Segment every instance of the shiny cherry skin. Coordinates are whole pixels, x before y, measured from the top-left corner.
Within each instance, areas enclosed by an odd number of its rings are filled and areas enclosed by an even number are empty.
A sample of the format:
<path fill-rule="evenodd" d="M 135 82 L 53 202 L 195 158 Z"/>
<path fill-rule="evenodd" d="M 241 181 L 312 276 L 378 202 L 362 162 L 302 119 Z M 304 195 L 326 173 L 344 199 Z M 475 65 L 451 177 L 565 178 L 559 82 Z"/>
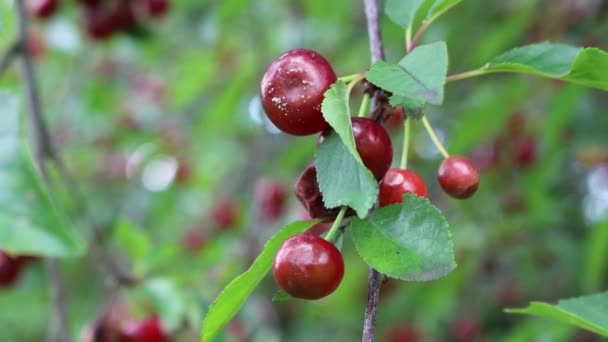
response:
<path fill-rule="evenodd" d="M 267 116 L 279 129 L 286 133 L 299 136 L 315 134 L 330 128 L 329 124 L 325 121 L 321 112 L 321 104 L 324 98 L 324 93 L 337 79 L 336 74 L 327 60 L 317 52 L 304 49 L 294 49 L 283 54 L 273 61 L 264 73 L 261 83 L 261 102 Z"/>
<path fill-rule="evenodd" d="M 57 9 L 59 4 L 59 0 L 35 0 L 32 5 L 32 10 L 35 16 L 41 19 L 45 19 L 51 17 L 55 13 Z"/>
<path fill-rule="evenodd" d="M 340 285 L 344 272 L 344 262 L 341 252 L 330 242 L 318 236 L 307 233 L 303 233 L 294 236 L 285 241 L 280 247 L 274 259 L 273 268 L 273 275 L 279 287 L 293 297 L 312 300 L 322 298 L 332 293 Z"/>
<path fill-rule="evenodd" d="M 479 184 L 479 173 L 477 169 L 468 158 L 461 156 L 449 156 L 448 158 L 444 159 L 440 165 L 438 172 L 438 177 L 439 183 L 443 190 L 449 195 L 455 198 L 462 199 L 470 197 L 476 192 Z"/>
<path fill-rule="evenodd" d="M 170 340 L 165 334 L 160 322 L 159 318 L 155 316 L 152 316 L 144 320 L 125 323 L 122 328 L 122 333 L 123 341 L 128 342 L 166 342 Z"/>
<path fill-rule="evenodd" d="M 335 208 L 329 209 L 325 207 L 322 194 L 317 181 L 316 165 L 312 163 L 300 174 L 294 188 L 296 196 L 303 206 L 309 217 L 315 219 L 319 218 L 328 220 L 334 218 L 338 215 L 340 208 Z M 355 213 L 350 207 L 346 212 L 345 217 L 353 216 Z"/>
<path fill-rule="evenodd" d="M 402 202 L 404 194 L 409 193 L 413 193 L 421 197 L 428 197 L 428 190 L 423 178 L 413 171 L 405 169 L 391 168 L 386 173 L 382 181 L 379 186 L 379 202 L 381 207 Z"/>
<path fill-rule="evenodd" d="M 385 129 L 379 124 L 372 120 L 367 118 L 352 118 L 352 124 L 354 137 L 357 150 L 364 164 L 373 174 L 378 181 L 382 180 L 391 165 L 393 156 L 392 144 L 389 136 Z"/>
<path fill-rule="evenodd" d="M 160 17 L 167 13 L 170 7 L 170 3 L 169 0 L 146 0 L 146 8 L 148 15 L 152 16 L 153 17 Z"/>
<path fill-rule="evenodd" d="M 392 144 L 389 136 L 385 129 L 379 124 L 372 119 L 356 117 L 351 119 L 355 144 L 358 152 L 364 164 L 372 173 L 379 182 L 391 166 L 393 155 Z M 330 130 L 323 134 L 319 138 L 318 143 L 322 143 L 326 135 L 333 131 Z"/>
<path fill-rule="evenodd" d="M 259 211 L 259 217 L 262 221 L 267 223 L 276 221 L 281 216 L 285 209 L 287 198 L 284 184 L 278 181 L 267 179 L 259 179 L 254 186 L 254 201 Z"/>
<path fill-rule="evenodd" d="M 23 264 L 18 257 L 13 257 L 4 252 L 0 250 L 0 288 L 4 287 L 5 288 L 10 287 L 15 284 L 21 272 Z"/>

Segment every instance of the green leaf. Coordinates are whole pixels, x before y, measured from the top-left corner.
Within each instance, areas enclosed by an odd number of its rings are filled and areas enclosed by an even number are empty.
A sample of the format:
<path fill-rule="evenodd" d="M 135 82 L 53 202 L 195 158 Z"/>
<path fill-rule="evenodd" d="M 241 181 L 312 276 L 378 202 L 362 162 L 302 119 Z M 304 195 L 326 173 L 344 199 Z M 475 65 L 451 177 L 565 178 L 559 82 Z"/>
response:
<path fill-rule="evenodd" d="M 176 330 L 182 324 L 187 308 L 187 301 L 184 290 L 178 286 L 173 280 L 166 278 L 152 278 L 145 281 L 142 285 L 141 290 L 145 296 L 150 299 L 166 326 L 170 330 Z"/>
<path fill-rule="evenodd" d="M 0 231 L 0 247 L 12 254 L 22 254 L 42 256 L 63 257 L 79 256 L 85 252 L 86 244 L 82 237 L 75 231 L 67 228 L 66 218 L 55 206 L 40 178 L 33 164 L 32 158 L 20 138 L 19 129 L 18 101 L 16 97 L 12 96 L 5 92 L 0 92 L 0 160 Z"/>
<path fill-rule="evenodd" d="M 434 3 L 431 8 L 427 15 L 427 19 L 431 17 L 436 18 L 440 16 L 456 5 L 463 1 L 464 0 L 435 0 Z"/>
<path fill-rule="evenodd" d="M 416 119 L 421 119 L 424 114 L 424 106 L 426 102 L 399 95 L 392 95 L 389 99 L 389 103 L 392 107 L 401 106 L 405 109 L 407 116 Z"/>
<path fill-rule="evenodd" d="M 339 136 L 343 143 L 356 160 L 363 164 L 357 151 L 353 134 L 349 103 L 349 95 L 347 85 L 342 81 L 338 81 L 325 92 L 321 108 L 324 118 Z"/>
<path fill-rule="evenodd" d="M 348 206 L 354 209 L 359 217 L 365 217 L 376 201 L 378 194 L 378 184 L 371 172 L 355 159 L 344 144 L 342 143 L 337 135 L 332 133 L 327 135 L 322 143 L 317 147 L 316 160 L 317 178 L 323 197 L 325 207 L 330 208 L 344 206 Z"/>
<path fill-rule="evenodd" d="M 202 342 L 212 341 L 219 332 L 236 314 L 257 286 L 271 269 L 274 257 L 280 246 L 287 239 L 296 234 L 304 232 L 319 222 L 317 219 L 310 221 L 300 221 L 289 224 L 276 233 L 265 245 L 263 250 L 250 267 L 249 269 L 229 283 L 220 294 L 210 308 L 202 324 Z"/>
<path fill-rule="evenodd" d="M 390 20 L 404 28 L 407 28 L 412 22 L 417 12 L 421 6 L 424 2 L 424 0 L 410 0 L 406 1 L 400 0 L 387 0 L 385 4 L 385 12 Z"/>
<path fill-rule="evenodd" d="M 479 70 L 479 74 L 483 74 L 495 72 L 506 72 L 529 73 L 567 81 L 585 86 L 608 90 L 608 52 L 595 48 L 583 48 L 547 42 L 515 48 L 495 58 Z"/>
<path fill-rule="evenodd" d="M 442 104 L 444 95 L 444 87 L 446 80 L 448 60 L 447 49 L 445 42 L 438 42 L 428 45 L 424 45 L 418 47 L 408 54 L 397 64 L 392 64 L 382 61 L 376 62 L 368 73 L 367 78 L 370 82 L 383 89 L 398 95 L 435 104 Z"/>
<path fill-rule="evenodd" d="M 608 271 L 608 221 L 603 221 L 595 225 L 589 230 L 583 250 L 584 256 L 584 261 L 582 265 L 581 284 L 584 291 L 588 293 L 594 292 L 600 290 L 604 279 L 606 278 L 606 271 Z"/>
<path fill-rule="evenodd" d="M 557 305 L 553 305 L 541 302 L 531 302 L 527 308 L 515 309 L 505 309 L 507 313 L 526 314 L 550 318 L 582 328 L 601 335 L 608 338 L 608 292 L 603 293 L 587 296 L 564 300 L 560 300 Z"/>
<path fill-rule="evenodd" d="M 151 251 L 151 245 L 147 235 L 131 222 L 124 218 L 118 220 L 114 229 L 114 238 L 120 247 L 120 250 L 124 251 L 132 262 L 135 263 L 141 262 Z"/>
<path fill-rule="evenodd" d="M 292 298 L 291 296 L 284 291 L 280 290 L 273 295 L 272 300 L 273 303 L 277 303 L 286 301 Z"/>
<path fill-rule="evenodd" d="M 447 222 L 438 209 L 426 199 L 413 194 L 406 194 L 402 203 L 391 205 L 381 208 L 365 220 L 355 218 L 351 221 L 352 235 L 358 252 L 367 264 L 382 273 L 394 278 L 405 280 L 424 281 L 437 279 L 443 277 L 455 268 L 452 239 Z"/>

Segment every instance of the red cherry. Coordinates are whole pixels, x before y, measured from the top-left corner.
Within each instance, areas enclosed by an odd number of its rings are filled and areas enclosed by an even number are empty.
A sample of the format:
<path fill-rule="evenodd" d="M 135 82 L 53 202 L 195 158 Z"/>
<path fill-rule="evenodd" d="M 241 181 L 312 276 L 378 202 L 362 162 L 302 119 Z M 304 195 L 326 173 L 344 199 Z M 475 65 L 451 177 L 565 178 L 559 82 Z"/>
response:
<path fill-rule="evenodd" d="M 116 6 L 110 13 L 111 22 L 113 27 L 114 31 L 124 30 L 128 30 L 134 27 L 136 23 L 136 17 L 133 8 L 133 4 L 128 1 L 120 1 Z"/>
<path fill-rule="evenodd" d="M 386 128 L 391 129 L 397 129 L 403 127 L 404 120 L 406 120 L 406 116 L 405 112 L 401 106 L 397 107 L 393 107 L 384 115 L 383 124 Z"/>
<path fill-rule="evenodd" d="M 281 245 L 274 259 L 273 268 L 274 277 L 278 285 L 286 292 L 293 297 L 305 299 L 320 299 L 330 294 L 337 288 L 341 281 L 344 273 L 344 264 L 342 254 L 333 244 L 315 235 L 306 233 L 292 236 Z"/>
<path fill-rule="evenodd" d="M 321 112 L 321 104 L 324 98 L 324 93 L 337 79 L 336 75 L 328 61 L 322 56 L 314 51 L 303 49 L 296 49 L 287 52 L 280 56 L 272 62 L 265 72 L 261 82 L 261 99 L 262 105 L 268 117 L 280 130 L 293 135 L 308 135 L 320 132 L 330 128 L 329 124 L 325 121 Z"/>
<path fill-rule="evenodd" d="M 35 16 L 41 19 L 45 19 L 48 18 L 54 14 L 58 8 L 59 2 L 58 0 L 34 0 L 32 6 L 32 10 Z"/>
<path fill-rule="evenodd" d="M 379 182 L 389 168 L 392 162 L 393 153 L 392 148 L 392 144 L 389 136 L 385 129 L 378 123 L 368 118 L 363 118 L 357 117 L 351 119 L 355 144 L 358 152 L 364 164 L 372 173 Z M 322 143 L 327 132 L 319 136 L 318 143 Z"/>
<path fill-rule="evenodd" d="M 454 341 L 456 342 L 460 341 L 464 342 L 475 341 L 480 337 L 481 331 L 479 323 L 476 319 L 469 317 L 461 317 L 456 320 L 451 324 L 450 329 L 450 341 Z"/>
<path fill-rule="evenodd" d="M 530 135 L 518 138 L 513 141 L 513 157 L 516 165 L 523 168 L 531 166 L 536 160 L 537 152 L 537 141 L 535 137 Z"/>
<path fill-rule="evenodd" d="M 261 220 L 267 223 L 272 222 L 278 219 L 284 211 L 287 199 L 286 196 L 285 186 L 281 182 L 265 179 L 259 179 L 254 186 L 254 200 L 259 209 L 259 215 Z"/>
<path fill-rule="evenodd" d="M 168 11 L 170 7 L 170 3 L 169 0 L 147 0 L 146 3 L 146 8 L 148 15 L 152 16 L 153 17 L 160 17 L 164 15 Z"/>
<path fill-rule="evenodd" d="M 162 328 L 160 320 L 156 316 L 152 316 L 144 320 L 140 321 L 127 322 L 123 325 L 122 330 L 123 341 L 128 342 L 165 342 L 169 340 Z"/>
<path fill-rule="evenodd" d="M 218 202 L 212 207 L 211 212 L 211 217 L 215 223 L 220 229 L 224 230 L 229 228 L 236 223 L 237 210 L 236 205 L 233 201 L 226 199 Z"/>
<path fill-rule="evenodd" d="M 85 12 L 84 19 L 84 28 L 90 38 L 96 40 L 101 40 L 109 38 L 116 30 L 114 19 L 111 13 L 105 11 L 100 9 L 90 9 Z"/>
<path fill-rule="evenodd" d="M 316 176 L 316 167 L 314 163 L 312 163 L 301 173 L 295 185 L 295 192 L 296 196 L 306 210 L 310 218 L 319 218 L 328 219 L 335 218 L 339 212 L 340 208 L 327 209 L 324 205 L 323 199 Z M 354 210 L 348 209 L 345 216 L 350 216 L 354 215 Z"/>
<path fill-rule="evenodd" d="M 468 158 L 461 156 L 450 156 L 441 162 L 438 172 L 438 178 L 440 185 L 445 192 L 454 198 L 463 199 L 472 196 L 477 190 L 479 183 L 479 174 L 476 168 Z"/>
<path fill-rule="evenodd" d="M 76 2 L 87 7 L 92 8 L 96 7 L 103 1 L 101 0 L 76 0 Z"/>
<path fill-rule="evenodd" d="M 386 342 L 419 342 L 423 341 L 422 335 L 420 331 L 415 326 L 409 325 L 403 326 L 394 326 L 389 328 L 386 332 Z"/>
<path fill-rule="evenodd" d="M 197 227 L 194 227 L 189 229 L 183 233 L 181 242 L 183 247 L 185 251 L 191 253 L 195 253 L 199 251 L 206 243 L 206 239 L 205 235 L 203 231 Z"/>
<path fill-rule="evenodd" d="M 381 207 L 397 203 L 401 203 L 403 200 L 403 195 L 407 193 L 413 193 L 421 197 L 428 197 L 428 191 L 424 180 L 416 173 L 410 170 L 394 168 L 390 168 L 386 173 L 379 187 L 379 202 Z"/>
<path fill-rule="evenodd" d="M 0 250 L 0 287 L 11 287 L 18 279 L 21 272 L 23 263 L 19 261 L 19 259 L 11 256 Z"/>

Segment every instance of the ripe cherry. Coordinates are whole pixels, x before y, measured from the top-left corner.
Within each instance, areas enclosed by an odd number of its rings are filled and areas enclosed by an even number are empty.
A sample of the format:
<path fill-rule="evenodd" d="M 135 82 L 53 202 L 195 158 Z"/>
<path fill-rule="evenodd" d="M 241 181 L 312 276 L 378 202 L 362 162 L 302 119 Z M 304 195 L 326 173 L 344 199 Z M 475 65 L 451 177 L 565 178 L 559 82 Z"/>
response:
<path fill-rule="evenodd" d="M 472 196 L 477 190 L 479 182 L 479 174 L 477 169 L 468 158 L 461 156 L 450 156 L 441 162 L 438 172 L 438 176 L 439 184 L 446 193 L 455 198 L 462 199 Z"/>
<path fill-rule="evenodd" d="M 395 326 L 388 328 L 385 334 L 387 342 L 420 342 L 424 340 L 422 335 L 419 329 L 415 326 L 409 324 L 404 326 Z"/>
<path fill-rule="evenodd" d="M 13 285 L 17 280 L 21 272 L 23 263 L 16 257 L 13 257 L 0 250 L 0 287 L 9 287 Z"/>
<path fill-rule="evenodd" d="M 34 0 L 32 6 L 32 10 L 36 17 L 43 19 L 49 18 L 51 16 L 55 13 L 58 7 L 58 0 Z"/>
<path fill-rule="evenodd" d="M 481 334 L 481 330 L 479 322 L 475 319 L 471 317 L 464 316 L 457 319 L 451 323 L 450 330 L 450 341 L 454 341 L 456 342 L 460 341 L 464 342 L 475 341 L 479 338 Z"/>
<path fill-rule="evenodd" d="M 101 40 L 109 38 L 116 30 L 112 14 L 104 10 L 100 9 L 89 9 L 85 12 L 84 19 L 84 28 L 90 38 L 96 40 Z"/>
<path fill-rule="evenodd" d="M 327 60 L 315 51 L 303 49 L 296 49 L 284 53 L 272 62 L 265 72 L 261 82 L 261 99 L 262 105 L 268 117 L 280 130 L 293 135 L 308 135 L 320 132 L 330 128 L 329 124 L 325 121 L 321 112 L 321 104 L 324 98 L 324 93 L 337 79 L 336 74 Z"/>
<path fill-rule="evenodd" d="M 146 1 L 145 2 L 146 8 L 148 15 L 149 15 L 153 17 L 159 17 L 164 15 L 169 9 L 170 5 L 169 0 L 148 0 Z"/>
<path fill-rule="evenodd" d="M 254 186 L 254 200 L 259 209 L 259 216 L 262 221 L 267 222 L 272 222 L 278 219 L 284 211 L 287 199 L 286 195 L 285 186 L 280 182 L 267 179 L 259 179 Z"/>
<path fill-rule="evenodd" d="M 528 135 L 517 138 L 513 142 L 513 158 L 516 165 L 522 168 L 529 167 L 535 162 L 537 154 L 537 139 L 533 136 Z"/>
<path fill-rule="evenodd" d="M 183 247 L 186 252 L 191 253 L 195 253 L 199 251 L 205 244 L 207 240 L 204 231 L 197 226 L 190 228 L 183 233 L 181 241 Z"/>
<path fill-rule="evenodd" d="M 339 208 L 328 209 L 324 205 L 323 199 L 316 176 L 316 167 L 314 163 L 312 163 L 301 173 L 295 185 L 295 192 L 296 196 L 306 210 L 310 218 L 322 218 L 326 219 L 335 218 L 339 212 Z M 354 211 L 350 209 L 346 211 L 346 216 L 350 216 L 354 215 Z"/>
<path fill-rule="evenodd" d="M 218 202 L 212 207 L 211 212 L 211 218 L 220 229 L 224 230 L 229 228 L 236 223 L 237 210 L 236 205 L 234 202 L 228 199 L 226 199 Z"/>
<path fill-rule="evenodd" d="M 341 281 L 344 273 L 344 262 L 341 252 L 330 242 L 312 234 L 305 233 L 291 237 L 281 245 L 274 259 L 273 268 L 274 277 L 278 285 L 286 292 L 293 297 L 305 299 L 320 299 L 330 294 L 337 288 Z"/>
<path fill-rule="evenodd" d="M 169 340 L 162 327 L 159 318 L 155 316 L 151 316 L 144 320 L 128 322 L 123 325 L 122 330 L 123 341 L 128 342 L 165 342 Z"/>
<path fill-rule="evenodd" d="M 386 173 L 379 187 L 379 202 L 381 207 L 397 203 L 401 203 L 403 200 L 403 195 L 407 193 L 413 193 L 421 197 L 428 197 L 428 192 L 427 187 L 423 179 L 416 173 L 410 170 L 395 168 L 391 168 Z"/>
<path fill-rule="evenodd" d="M 390 167 L 393 155 L 392 144 L 389 136 L 385 129 L 379 124 L 372 119 L 356 117 L 351 119 L 356 148 L 364 164 L 372 173 L 379 182 Z M 323 133 L 319 139 L 319 143 L 322 143 L 324 136 L 329 133 Z"/>

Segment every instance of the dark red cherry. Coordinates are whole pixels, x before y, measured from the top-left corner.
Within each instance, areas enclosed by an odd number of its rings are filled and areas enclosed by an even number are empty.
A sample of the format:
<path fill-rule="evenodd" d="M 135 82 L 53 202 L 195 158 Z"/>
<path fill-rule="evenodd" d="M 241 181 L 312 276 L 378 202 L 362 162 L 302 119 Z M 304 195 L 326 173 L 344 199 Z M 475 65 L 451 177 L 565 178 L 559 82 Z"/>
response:
<path fill-rule="evenodd" d="M 226 199 L 218 202 L 212 207 L 211 212 L 211 218 L 219 228 L 224 230 L 229 228 L 235 224 L 237 216 L 237 210 L 236 205 L 232 200 Z"/>
<path fill-rule="evenodd" d="M 479 322 L 475 319 L 471 317 L 464 316 L 457 319 L 451 323 L 450 330 L 450 341 L 459 342 L 464 342 L 475 341 L 479 338 L 481 334 L 481 330 Z"/>
<path fill-rule="evenodd" d="M 90 9 L 85 12 L 84 19 L 84 28 L 90 38 L 96 40 L 101 40 L 109 38 L 116 30 L 115 22 L 112 14 L 104 10 L 100 9 Z"/>
<path fill-rule="evenodd" d="M 316 168 L 314 163 L 312 163 L 301 173 L 295 185 L 295 192 L 296 196 L 306 210 L 310 218 L 319 218 L 328 219 L 335 218 L 339 212 L 340 208 L 327 209 L 324 205 L 323 199 L 316 176 Z M 354 215 L 354 211 L 350 207 L 345 216 L 350 216 Z"/>
<path fill-rule="evenodd" d="M 159 17 L 164 15 L 168 11 L 170 7 L 170 3 L 169 0 L 146 0 L 145 2 L 147 14 L 153 17 Z"/>
<path fill-rule="evenodd" d="M 305 299 L 320 299 L 332 293 L 337 288 L 341 281 L 344 273 L 344 264 L 341 252 L 331 243 L 316 235 L 304 233 L 291 237 L 281 245 L 274 259 L 273 268 L 273 275 L 279 287 L 293 297 Z"/>
<path fill-rule="evenodd" d="M 392 162 L 393 153 L 391 140 L 385 129 L 379 124 L 372 119 L 356 117 L 351 119 L 355 144 L 358 152 L 364 164 L 372 173 L 379 182 L 387 171 L 389 169 Z M 319 138 L 318 143 L 322 143 L 325 135 L 330 133 L 324 133 Z"/>
<path fill-rule="evenodd" d="M 321 132 L 330 127 L 323 117 L 321 111 L 321 104 L 324 98 L 324 93 L 337 79 L 336 74 L 327 60 L 315 51 L 303 49 L 297 49 L 286 52 L 272 62 L 265 72 L 261 82 L 261 99 L 262 105 L 268 117 L 278 128 L 286 133 L 294 135 L 308 135 Z"/>
<path fill-rule="evenodd" d="M 90 8 L 94 8 L 98 6 L 102 1 L 103 0 L 76 0 L 76 2 L 82 5 Z"/>
<path fill-rule="evenodd" d="M 523 168 L 531 166 L 536 160 L 537 152 L 537 139 L 533 136 L 528 135 L 517 138 L 513 142 L 513 158 L 516 165 Z"/>
<path fill-rule="evenodd" d="M 155 316 L 152 316 L 144 320 L 128 322 L 123 325 L 122 330 L 123 341 L 128 342 L 165 342 L 170 340 L 165 334 L 160 322 L 159 318 Z"/>
<path fill-rule="evenodd" d="M 421 197 L 428 197 L 428 192 L 427 187 L 423 179 L 416 173 L 410 170 L 395 168 L 391 168 L 386 173 L 379 186 L 379 202 L 381 207 L 388 205 L 402 202 L 404 194 L 409 193 L 413 193 Z"/>
<path fill-rule="evenodd" d="M 479 183 L 479 174 L 477 169 L 468 158 L 461 156 L 450 156 L 441 162 L 438 172 L 438 176 L 439 184 L 446 193 L 455 198 L 462 199 L 472 196 L 477 190 Z"/>
<path fill-rule="evenodd" d="M 273 222 L 281 216 L 285 208 L 287 198 L 286 195 L 285 186 L 280 182 L 268 179 L 259 179 L 254 186 L 254 200 L 255 204 L 259 210 L 259 217 L 264 222 Z"/>
<path fill-rule="evenodd" d="M 387 342 L 421 342 L 424 340 L 422 335 L 419 329 L 412 325 L 408 324 L 408 325 L 399 326 L 395 326 L 388 328 L 385 334 Z"/>
<path fill-rule="evenodd" d="M 43 19 L 49 18 L 51 16 L 55 13 L 57 9 L 59 4 L 59 0 L 34 0 L 32 4 L 32 10 L 36 17 Z"/>
<path fill-rule="evenodd" d="M 11 287 L 17 280 L 21 272 L 23 263 L 16 257 L 12 257 L 3 251 L 0 251 L 0 287 Z"/>

